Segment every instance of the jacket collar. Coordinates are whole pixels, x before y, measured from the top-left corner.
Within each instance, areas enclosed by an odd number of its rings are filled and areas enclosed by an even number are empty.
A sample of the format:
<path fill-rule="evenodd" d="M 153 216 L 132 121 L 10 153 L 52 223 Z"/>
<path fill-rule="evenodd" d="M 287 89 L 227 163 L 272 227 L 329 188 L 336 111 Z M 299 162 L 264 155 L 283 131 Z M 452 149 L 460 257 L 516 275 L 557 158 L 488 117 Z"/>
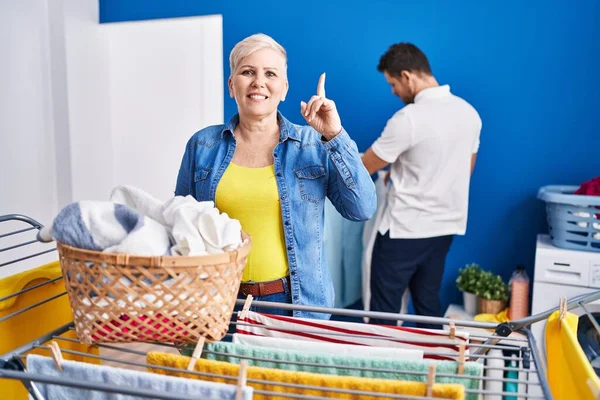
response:
<path fill-rule="evenodd" d="M 297 129 L 294 124 L 289 121 L 277 110 L 277 118 L 280 130 L 280 142 L 285 142 L 288 138 L 293 140 L 300 141 L 300 135 Z M 233 135 L 234 129 L 239 123 L 239 114 L 237 114 L 232 117 L 228 123 L 224 125 L 220 136 L 222 140 L 225 133 L 228 132 Z"/>

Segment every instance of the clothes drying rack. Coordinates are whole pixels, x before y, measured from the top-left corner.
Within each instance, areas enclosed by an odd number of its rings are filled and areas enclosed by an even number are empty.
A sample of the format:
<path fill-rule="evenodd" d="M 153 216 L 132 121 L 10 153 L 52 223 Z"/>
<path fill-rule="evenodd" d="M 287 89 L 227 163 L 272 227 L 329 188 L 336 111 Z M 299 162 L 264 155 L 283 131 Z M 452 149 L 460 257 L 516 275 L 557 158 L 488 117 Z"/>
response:
<path fill-rule="evenodd" d="M 466 389 L 465 395 L 480 395 L 511 396 L 515 398 L 552 399 L 547 379 L 545 360 L 528 326 L 546 319 L 556 308 L 524 319 L 498 324 L 482 322 L 365 311 L 255 301 L 251 304 L 258 307 L 317 312 L 349 317 L 388 319 L 407 322 L 419 322 L 452 326 L 458 330 L 476 328 L 481 330 L 470 334 L 468 361 L 484 362 L 493 358 L 504 360 L 516 358 L 490 356 L 488 352 L 493 349 L 511 350 L 519 354 L 516 359 L 520 367 L 485 367 L 482 377 L 467 377 L 471 379 L 479 379 L 482 384 L 478 389 Z M 0 378 L 21 381 L 33 399 L 43 400 L 35 384 L 39 383 L 61 385 L 90 390 L 149 398 L 168 399 L 190 399 L 194 397 L 177 394 L 158 393 L 147 390 L 113 386 L 90 382 L 76 382 L 63 378 L 52 377 L 28 372 L 24 360 L 26 354 L 33 350 L 50 352 L 49 341 L 77 341 L 60 336 L 66 332 L 74 330 L 72 322 L 46 332 L 41 332 L 37 339 L 24 343 L 0 356 Z M 0 217 L 0 228 L 4 222 L 20 223 L 24 226 L 4 233 L 0 229 L 0 256 L 5 256 L 12 251 L 20 251 L 16 258 L 3 261 L 0 257 L 0 268 L 50 253 L 56 249 L 37 250 L 24 255 L 23 250 L 37 243 L 35 235 L 42 225 L 27 216 L 12 214 Z M 142 368 L 151 367 L 143 362 L 128 361 L 119 354 L 145 356 L 144 352 L 107 343 L 95 344 L 101 349 L 109 349 L 113 351 L 111 356 L 98 355 L 63 349 L 63 353 L 90 358 L 121 365 Z M 368 393 L 342 389 L 319 389 L 331 391 L 331 397 L 320 397 L 255 390 L 255 394 L 293 398 L 310 399 L 335 398 L 337 393 L 347 393 L 367 395 L 375 399 L 382 398 L 424 399 L 430 397 L 415 397 L 382 393 Z M 566 306 L 570 310 L 581 306 L 600 333 L 600 326 L 585 305 L 600 298 L 600 292 L 570 299 Z M 483 383 L 493 380 L 525 386 L 525 393 L 497 391 L 492 392 L 484 390 Z M 4 301 L 41 288 L 62 279 L 61 275 L 0 298 L 0 304 Z M 0 317 L 0 323 L 32 310 L 66 293 L 64 292 Z M 490 378 L 486 372 L 491 369 L 510 370 L 523 374 L 527 379 Z M 6 246 L 1 243 L 7 239 L 30 234 L 30 238 Z M 425 376 L 428 372 L 402 371 L 392 371 Z M 437 374 L 445 377 L 466 378 L 457 374 Z M 199 377 L 212 375 L 199 372 L 190 373 Z M 290 387 L 302 385 L 278 383 L 278 386 Z M 221 376 L 235 383 L 236 377 Z M 237 300 L 237 307 L 244 305 L 244 300 Z M 444 355 L 424 352 L 426 356 Z M 232 320 L 231 325 L 243 324 Z M 174 348 L 174 344 L 160 343 Z M 179 372 L 191 374 L 182 368 Z M 155 368 L 170 368 L 151 366 Z"/>

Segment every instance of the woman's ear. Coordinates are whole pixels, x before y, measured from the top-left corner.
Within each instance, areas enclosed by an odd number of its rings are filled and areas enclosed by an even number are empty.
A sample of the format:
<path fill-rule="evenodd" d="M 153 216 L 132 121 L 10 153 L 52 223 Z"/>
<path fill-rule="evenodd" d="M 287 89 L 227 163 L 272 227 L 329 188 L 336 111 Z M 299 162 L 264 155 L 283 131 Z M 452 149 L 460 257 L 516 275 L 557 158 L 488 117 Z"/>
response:
<path fill-rule="evenodd" d="M 229 76 L 228 81 L 229 94 L 231 98 L 234 98 L 233 85 L 231 77 L 230 78 Z"/>
<path fill-rule="evenodd" d="M 286 80 L 285 89 L 282 96 L 281 100 L 282 102 L 285 101 L 287 93 L 289 89 L 289 82 L 287 81 Z"/>

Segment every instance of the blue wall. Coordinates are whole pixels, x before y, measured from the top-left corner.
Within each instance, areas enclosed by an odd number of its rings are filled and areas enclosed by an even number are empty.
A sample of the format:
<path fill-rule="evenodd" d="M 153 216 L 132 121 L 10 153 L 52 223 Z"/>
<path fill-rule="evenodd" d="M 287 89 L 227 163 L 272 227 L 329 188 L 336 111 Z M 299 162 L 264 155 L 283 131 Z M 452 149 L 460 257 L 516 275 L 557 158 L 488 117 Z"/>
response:
<path fill-rule="evenodd" d="M 456 239 L 449 255 L 442 297 L 445 303 L 459 300 L 459 294 L 453 282 L 459 267 L 474 261 L 508 278 L 517 263 L 525 263 L 532 278 L 536 234 L 546 230 L 544 205 L 535 198 L 538 187 L 549 184 L 577 184 L 600 174 L 600 123 L 598 94 L 600 84 L 600 3 L 594 0 L 562 1 L 431 1 L 379 0 L 375 1 L 323 0 L 246 2 L 234 0 L 209 2 L 188 0 L 100 0 L 101 22 L 110 22 L 223 13 L 225 78 L 229 75 L 228 53 L 238 40 L 257 32 L 268 33 L 288 50 L 290 91 L 280 109 L 292 122 L 303 123 L 299 110 L 299 100 L 308 100 L 314 92 L 319 73 L 327 71 L 327 95 L 337 103 L 343 124 L 363 152 L 378 137 L 386 121 L 403 104 L 392 95 L 384 78 L 376 69 L 378 59 L 391 43 L 408 40 L 421 47 L 430 59 L 434 74 L 440 83 L 449 83 L 454 93 L 474 104 L 482 117 L 483 129 L 478 163 L 473 177 L 467 235 Z M 235 102 L 226 95 L 225 114 L 226 120 L 236 112 Z"/>

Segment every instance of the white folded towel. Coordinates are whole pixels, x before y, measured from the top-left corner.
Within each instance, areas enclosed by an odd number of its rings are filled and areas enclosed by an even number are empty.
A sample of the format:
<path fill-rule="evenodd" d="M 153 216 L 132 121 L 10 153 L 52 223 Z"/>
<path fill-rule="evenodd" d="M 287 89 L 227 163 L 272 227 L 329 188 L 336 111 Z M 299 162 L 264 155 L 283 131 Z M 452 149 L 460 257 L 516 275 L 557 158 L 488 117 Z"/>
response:
<path fill-rule="evenodd" d="M 225 213 L 220 213 L 212 201 L 198 202 L 191 196 L 176 196 L 163 203 L 140 189 L 130 186 L 118 186 L 111 192 L 111 201 L 127 205 L 163 224 L 171 233 L 174 243 L 170 250 L 173 255 L 189 256 L 219 253 L 235 249 L 242 244 L 241 231 L 241 225 L 239 221 L 231 218 Z"/>

